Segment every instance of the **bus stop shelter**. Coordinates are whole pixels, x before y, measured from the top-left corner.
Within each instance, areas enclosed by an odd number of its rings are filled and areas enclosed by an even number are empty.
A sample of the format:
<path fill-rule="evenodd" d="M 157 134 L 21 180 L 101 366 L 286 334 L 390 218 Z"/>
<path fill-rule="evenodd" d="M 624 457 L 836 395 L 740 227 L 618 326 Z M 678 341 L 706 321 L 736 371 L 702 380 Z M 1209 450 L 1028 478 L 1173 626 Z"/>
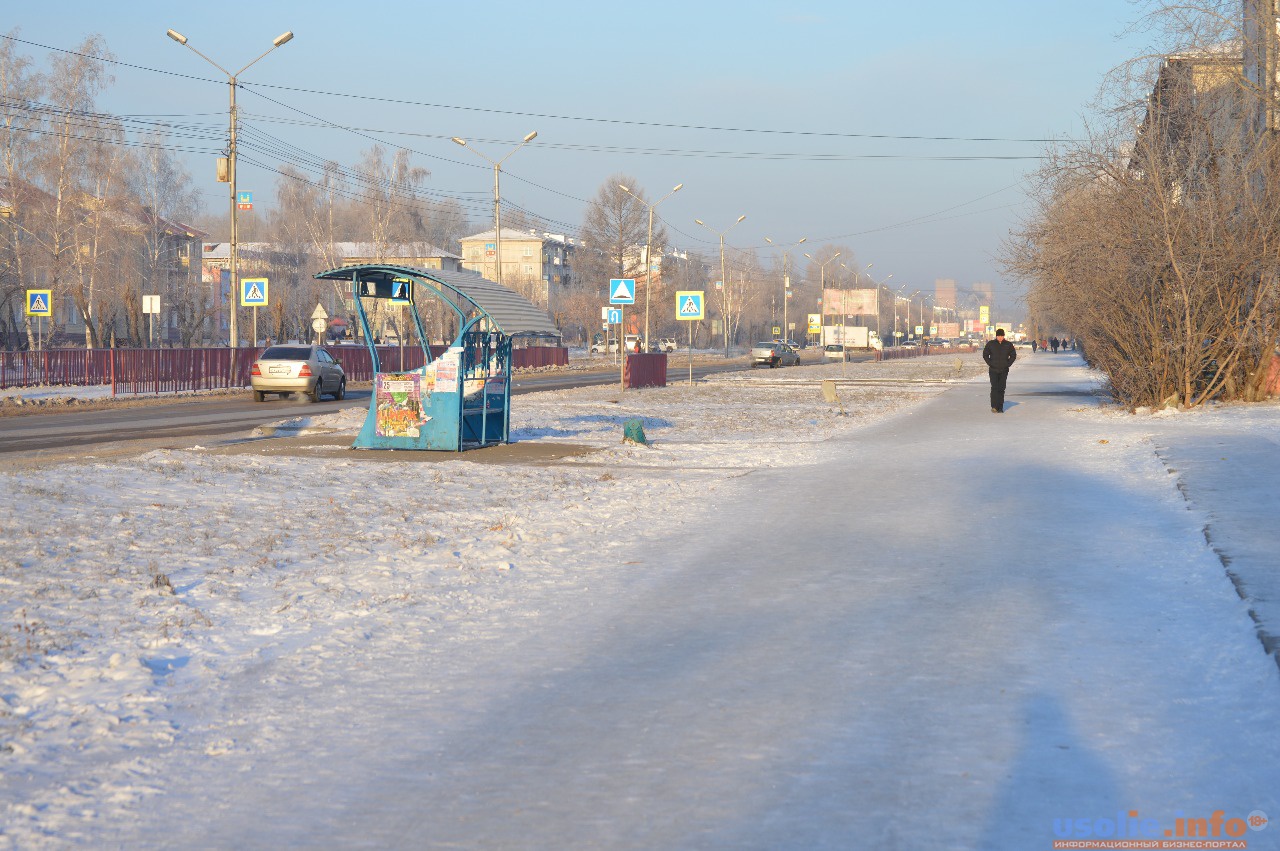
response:
<path fill-rule="evenodd" d="M 354 305 L 373 364 L 374 384 L 368 415 L 352 448 L 437 450 L 458 451 L 509 441 L 512 339 L 516 337 L 557 337 L 561 335 L 548 315 L 523 297 L 473 272 L 457 272 L 384 264 L 362 264 L 333 269 L 314 275 L 319 280 L 350 281 Z M 365 302 L 380 299 L 395 305 L 408 305 L 418 345 L 423 348 L 424 367 L 406 372 L 382 371 Z M 417 306 L 432 296 L 453 312 L 459 332 L 446 351 L 433 359 Z"/>

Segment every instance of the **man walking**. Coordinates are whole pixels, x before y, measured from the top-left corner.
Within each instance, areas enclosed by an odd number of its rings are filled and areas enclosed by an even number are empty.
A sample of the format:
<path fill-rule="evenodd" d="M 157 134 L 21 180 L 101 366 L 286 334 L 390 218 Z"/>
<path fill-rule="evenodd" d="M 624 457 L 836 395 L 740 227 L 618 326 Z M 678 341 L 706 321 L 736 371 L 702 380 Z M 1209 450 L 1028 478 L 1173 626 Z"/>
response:
<path fill-rule="evenodd" d="M 1009 371 L 1017 356 L 1014 345 L 1006 340 L 1004 329 L 997 328 L 994 339 L 987 343 L 983 351 L 983 357 L 988 365 L 991 388 L 990 395 L 992 413 L 1003 413 L 1005 390 Z"/>

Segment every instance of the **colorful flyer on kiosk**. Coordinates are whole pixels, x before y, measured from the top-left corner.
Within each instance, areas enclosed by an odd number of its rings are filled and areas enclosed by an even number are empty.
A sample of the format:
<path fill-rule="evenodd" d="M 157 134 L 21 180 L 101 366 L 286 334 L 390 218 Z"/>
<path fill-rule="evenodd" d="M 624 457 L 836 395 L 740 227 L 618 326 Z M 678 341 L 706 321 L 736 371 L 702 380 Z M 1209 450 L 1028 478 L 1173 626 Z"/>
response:
<path fill-rule="evenodd" d="M 421 384 L 421 376 L 416 373 L 378 373 L 375 380 L 376 408 L 375 434 L 380 437 L 419 437 L 421 425 L 428 419 L 423 414 Z"/>

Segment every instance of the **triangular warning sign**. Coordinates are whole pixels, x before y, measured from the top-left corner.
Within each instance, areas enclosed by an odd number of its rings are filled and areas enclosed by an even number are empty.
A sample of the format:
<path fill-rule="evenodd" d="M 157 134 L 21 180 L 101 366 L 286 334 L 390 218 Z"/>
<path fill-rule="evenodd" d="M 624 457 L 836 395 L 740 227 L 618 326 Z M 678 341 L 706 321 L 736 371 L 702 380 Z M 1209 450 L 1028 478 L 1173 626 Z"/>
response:
<path fill-rule="evenodd" d="M 30 307 L 30 312 L 35 313 L 41 313 L 48 312 L 49 309 L 43 295 L 38 294 L 32 297 Z"/>
<path fill-rule="evenodd" d="M 614 290 L 611 296 L 611 300 L 628 300 L 634 298 L 634 294 L 628 285 L 628 279 L 620 279 L 617 286 Z"/>
<path fill-rule="evenodd" d="M 687 297 L 681 306 L 680 311 L 681 315 L 696 315 L 701 312 L 698 300 L 692 297 Z"/>
<path fill-rule="evenodd" d="M 250 285 L 244 300 L 248 301 L 262 301 L 264 297 L 256 282 Z"/>

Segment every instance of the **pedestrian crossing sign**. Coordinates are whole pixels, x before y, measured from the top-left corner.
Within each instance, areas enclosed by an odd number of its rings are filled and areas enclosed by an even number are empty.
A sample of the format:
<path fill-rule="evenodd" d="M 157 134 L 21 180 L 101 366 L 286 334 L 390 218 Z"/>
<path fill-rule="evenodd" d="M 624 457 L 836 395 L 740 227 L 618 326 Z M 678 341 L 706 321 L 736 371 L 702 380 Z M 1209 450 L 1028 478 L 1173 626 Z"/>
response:
<path fill-rule="evenodd" d="M 52 312 L 51 307 L 51 290 L 27 290 L 27 305 L 26 314 L 30 316 L 51 316 Z"/>
<path fill-rule="evenodd" d="M 635 283 L 634 279 L 610 279 L 610 304 L 635 304 Z"/>
<path fill-rule="evenodd" d="M 266 306 L 268 302 L 268 286 L 269 282 L 267 278 L 249 278 L 241 280 L 241 306 Z"/>
<path fill-rule="evenodd" d="M 678 320 L 689 320 L 700 321 L 705 318 L 705 300 L 703 291 L 677 291 L 676 296 L 676 312 Z"/>

